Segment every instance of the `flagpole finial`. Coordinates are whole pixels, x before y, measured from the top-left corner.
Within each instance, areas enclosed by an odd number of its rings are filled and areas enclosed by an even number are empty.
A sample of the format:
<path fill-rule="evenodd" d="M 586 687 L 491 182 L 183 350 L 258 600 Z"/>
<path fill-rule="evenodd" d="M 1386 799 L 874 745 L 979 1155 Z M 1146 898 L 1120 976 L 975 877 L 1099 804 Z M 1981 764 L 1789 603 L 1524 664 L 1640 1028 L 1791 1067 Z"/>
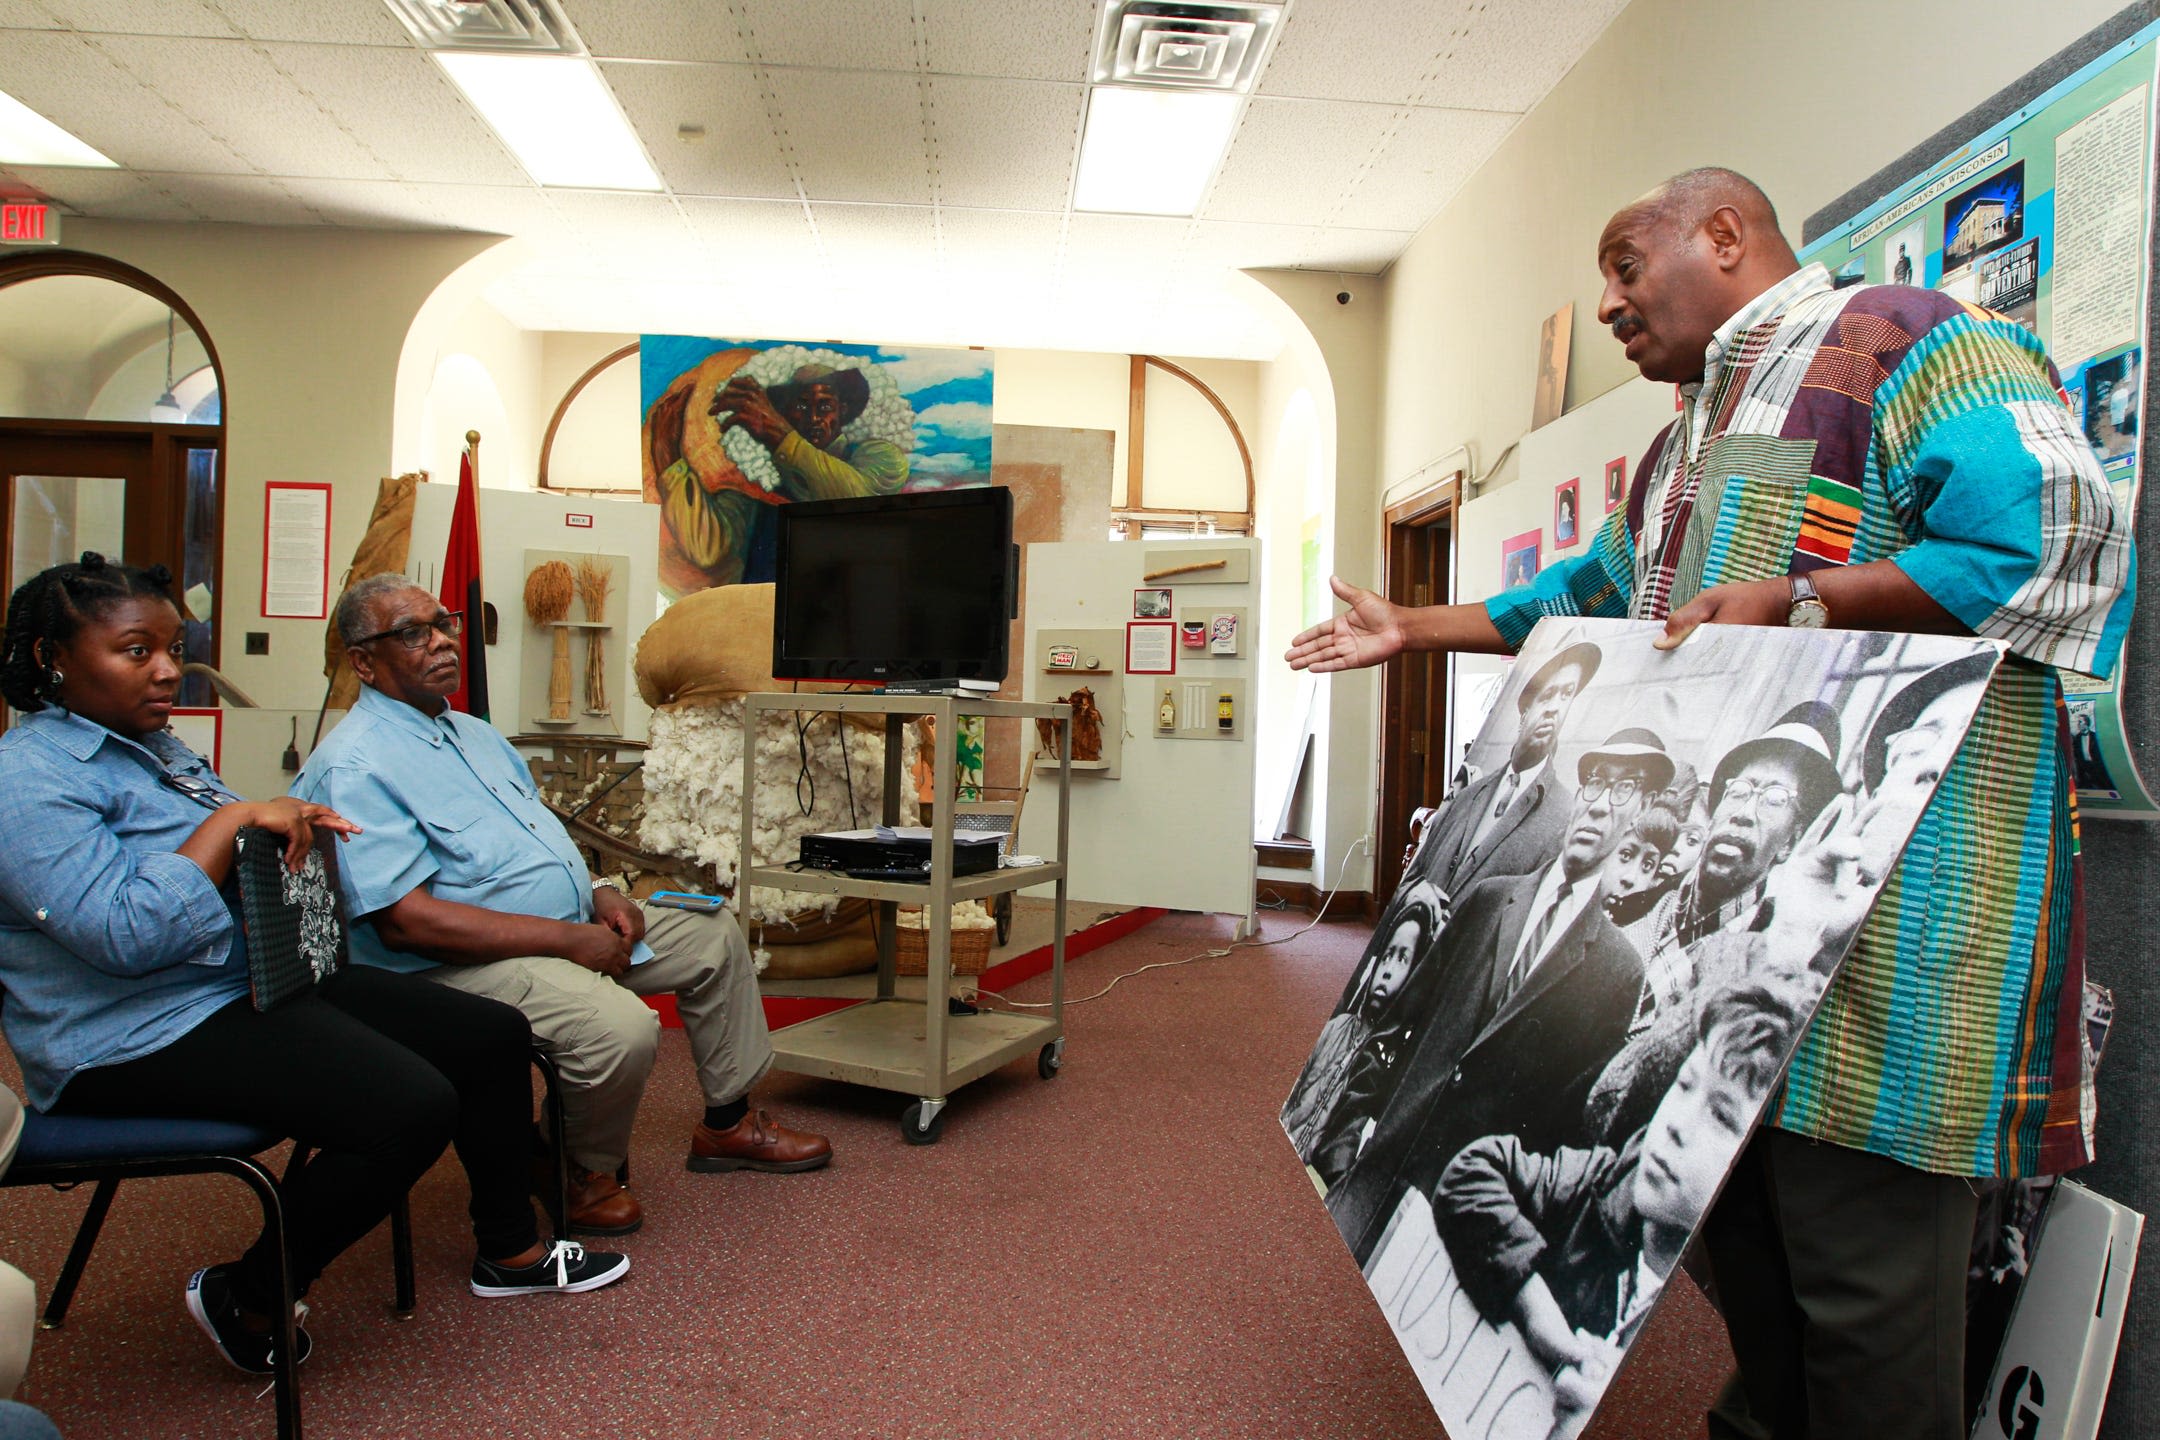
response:
<path fill-rule="evenodd" d="M 480 442 L 481 436 L 477 430 L 468 430 L 465 435 L 465 439 L 468 444 L 475 446 Z"/>

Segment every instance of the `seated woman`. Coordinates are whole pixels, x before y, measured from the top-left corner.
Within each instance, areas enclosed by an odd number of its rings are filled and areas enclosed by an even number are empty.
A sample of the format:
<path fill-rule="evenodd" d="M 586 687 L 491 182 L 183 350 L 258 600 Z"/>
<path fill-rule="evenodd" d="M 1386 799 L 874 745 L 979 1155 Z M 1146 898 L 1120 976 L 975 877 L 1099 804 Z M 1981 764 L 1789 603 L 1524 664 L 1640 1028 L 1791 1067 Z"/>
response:
<path fill-rule="evenodd" d="M 453 1140 L 468 1177 L 478 1254 L 470 1286 L 478 1296 L 593 1290 L 627 1273 L 627 1257 L 540 1242 L 527 1189 L 530 1126 L 529 1027 L 518 1010 L 393 973 L 356 966 L 265 1013 L 253 1007 L 233 872 L 237 831 L 255 825 L 285 838 L 287 862 L 297 869 L 318 829 L 350 834 L 355 828 L 327 808 L 290 799 L 244 802 L 166 728 L 181 675 L 183 625 L 163 566 L 144 571 L 86 552 L 79 564 L 48 568 L 15 591 L 6 613 L 0 692 L 18 715 L 0 747 L 0 989 L 0 1016 L 34 1107 L 47 1112 L 221 1119 L 279 1130 L 315 1153 L 282 1187 L 297 1298 L 343 1250 L 368 1233 Z M 245 1371 L 269 1371 L 277 1294 L 274 1243 L 266 1233 L 239 1259 L 195 1272 L 185 1302 L 226 1358 Z M 297 1359 L 307 1358 L 309 1338 L 296 1328 Z"/>

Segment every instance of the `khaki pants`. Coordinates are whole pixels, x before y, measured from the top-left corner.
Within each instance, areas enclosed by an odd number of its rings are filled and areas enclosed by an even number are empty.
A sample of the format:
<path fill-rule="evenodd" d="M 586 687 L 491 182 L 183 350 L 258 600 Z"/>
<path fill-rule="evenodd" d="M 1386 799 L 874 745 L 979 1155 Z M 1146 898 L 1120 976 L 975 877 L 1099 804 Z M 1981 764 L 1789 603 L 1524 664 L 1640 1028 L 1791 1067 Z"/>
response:
<path fill-rule="evenodd" d="M 674 994 L 707 1105 L 724 1104 L 743 1097 L 770 1067 L 773 1055 L 750 951 L 731 912 L 699 913 L 643 906 L 653 959 L 614 980 L 557 957 L 523 957 L 475 965 L 442 965 L 423 973 L 433 981 L 511 1004 L 527 1016 L 535 1037 L 558 1066 L 564 1091 L 566 1148 L 574 1165 L 602 1174 L 613 1174 L 627 1158 L 635 1111 L 654 1062 L 660 1021 L 641 996 Z"/>

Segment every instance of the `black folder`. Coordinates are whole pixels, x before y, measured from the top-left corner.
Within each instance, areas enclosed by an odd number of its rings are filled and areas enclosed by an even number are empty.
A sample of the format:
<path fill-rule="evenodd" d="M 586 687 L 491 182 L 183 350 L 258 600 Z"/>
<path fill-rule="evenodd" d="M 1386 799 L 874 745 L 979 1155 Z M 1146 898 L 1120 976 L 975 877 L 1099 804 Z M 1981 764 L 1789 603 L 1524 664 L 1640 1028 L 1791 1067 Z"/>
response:
<path fill-rule="evenodd" d="M 348 961 L 346 919 L 338 877 L 334 834 L 318 831 L 300 872 L 285 867 L 285 838 L 258 827 L 245 827 L 238 833 L 234 876 L 239 889 L 246 936 L 252 997 L 256 1010 L 267 1011 L 291 997 L 304 993 L 342 971 Z"/>

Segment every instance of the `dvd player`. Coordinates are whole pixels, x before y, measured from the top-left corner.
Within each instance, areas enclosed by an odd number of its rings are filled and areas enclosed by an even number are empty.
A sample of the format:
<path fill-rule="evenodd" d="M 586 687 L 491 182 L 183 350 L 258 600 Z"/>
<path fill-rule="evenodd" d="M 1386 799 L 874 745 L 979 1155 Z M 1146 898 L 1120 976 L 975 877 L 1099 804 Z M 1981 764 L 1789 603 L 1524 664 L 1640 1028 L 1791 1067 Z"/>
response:
<path fill-rule="evenodd" d="M 799 863 L 806 868 L 851 873 L 878 872 L 875 878 L 890 879 L 916 873 L 927 879 L 931 860 L 931 831 L 925 827 L 880 828 L 804 835 L 799 842 Z M 958 877 L 996 870 L 1003 838 L 997 835 L 955 835 L 953 839 L 953 875 Z"/>

